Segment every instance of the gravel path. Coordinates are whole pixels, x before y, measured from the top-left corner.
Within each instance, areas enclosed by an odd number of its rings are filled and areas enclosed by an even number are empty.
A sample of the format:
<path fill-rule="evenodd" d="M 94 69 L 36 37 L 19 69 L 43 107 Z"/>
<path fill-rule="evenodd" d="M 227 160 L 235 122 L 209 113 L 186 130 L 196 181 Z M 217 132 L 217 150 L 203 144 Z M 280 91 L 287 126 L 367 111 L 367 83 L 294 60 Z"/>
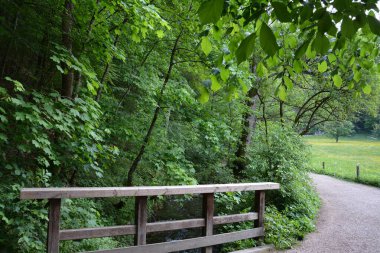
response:
<path fill-rule="evenodd" d="M 300 245 L 291 250 L 286 251 L 286 253 L 347 253 L 351 252 L 364 253 L 380 253 L 380 189 L 364 185 L 339 180 L 328 176 L 322 175 L 310 174 L 320 195 L 322 201 L 322 205 L 317 223 L 317 228 L 315 232 L 308 235 Z"/>

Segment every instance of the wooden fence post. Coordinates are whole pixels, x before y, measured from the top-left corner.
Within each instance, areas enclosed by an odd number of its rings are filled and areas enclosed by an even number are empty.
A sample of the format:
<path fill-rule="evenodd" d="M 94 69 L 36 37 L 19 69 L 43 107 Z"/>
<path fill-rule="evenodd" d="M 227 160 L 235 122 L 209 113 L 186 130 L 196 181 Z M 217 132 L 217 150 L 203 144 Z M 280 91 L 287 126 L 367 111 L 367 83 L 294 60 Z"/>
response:
<path fill-rule="evenodd" d="M 323 160 L 322 165 L 322 169 L 325 170 L 325 162 Z"/>
<path fill-rule="evenodd" d="M 263 191 L 257 190 L 259 191 L 255 191 L 255 198 L 254 209 L 258 214 L 258 219 L 254 221 L 254 226 L 257 227 L 264 227 L 264 222 L 265 204 L 265 191 Z M 260 237 L 260 239 L 263 239 L 263 237 Z"/>
<path fill-rule="evenodd" d="M 59 243 L 60 221 L 60 215 L 61 199 L 49 199 L 49 210 L 48 219 L 49 217 L 48 226 L 47 251 L 49 253 L 59 253 Z"/>
<path fill-rule="evenodd" d="M 146 231 L 147 221 L 147 196 L 137 196 L 135 199 L 135 222 L 136 230 L 135 241 L 135 245 L 142 245 L 146 244 L 146 237 L 147 229 Z"/>
<path fill-rule="evenodd" d="M 360 164 L 357 164 L 356 169 L 356 174 L 357 180 L 359 180 L 360 174 Z"/>
<path fill-rule="evenodd" d="M 203 194 L 203 216 L 205 220 L 205 226 L 203 232 L 203 236 L 208 236 L 213 235 L 213 226 L 214 206 L 214 193 L 207 193 Z M 212 253 L 212 246 L 208 247 L 206 247 L 202 249 L 202 253 Z"/>

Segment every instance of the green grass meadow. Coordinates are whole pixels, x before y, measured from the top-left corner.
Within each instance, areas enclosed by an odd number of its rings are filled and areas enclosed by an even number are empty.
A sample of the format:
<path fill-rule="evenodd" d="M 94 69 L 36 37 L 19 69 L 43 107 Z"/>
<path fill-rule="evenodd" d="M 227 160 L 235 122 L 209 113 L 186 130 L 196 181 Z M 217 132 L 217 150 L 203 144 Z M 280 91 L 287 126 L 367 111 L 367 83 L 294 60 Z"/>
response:
<path fill-rule="evenodd" d="M 306 136 L 305 139 L 307 143 L 311 145 L 311 169 L 317 173 L 330 175 L 348 180 L 355 181 L 380 187 L 380 140 L 377 140 L 369 136 L 360 135 L 349 137 L 341 137 L 338 143 L 335 142 L 335 139 L 324 136 Z M 360 164 L 360 176 L 358 181 L 356 178 L 356 165 Z M 325 162 L 325 169 L 322 169 L 322 162 Z"/>

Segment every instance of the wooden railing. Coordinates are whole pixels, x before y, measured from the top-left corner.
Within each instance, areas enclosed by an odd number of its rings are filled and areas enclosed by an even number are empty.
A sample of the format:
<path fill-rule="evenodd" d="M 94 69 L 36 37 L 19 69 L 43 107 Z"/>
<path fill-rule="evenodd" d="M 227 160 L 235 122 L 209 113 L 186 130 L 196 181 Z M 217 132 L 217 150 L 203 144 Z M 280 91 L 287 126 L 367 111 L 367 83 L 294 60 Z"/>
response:
<path fill-rule="evenodd" d="M 91 251 L 98 253 L 162 253 L 185 250 L 196 248 L 203 248 L 203 252 L 212 253 L 212 246 L 244 239 L 260 237 L 264 237 L 264 229 L 263 225 L 265 205 L 265 190 L 279 189 L 279 183 L 244 183 L 238 184 L 191 185 L 187 186 L 160 186 L 85 188 L 25 188 L 21 190 L 20 199 L 49 199 L 49 214 L 47 249 L 47 253 L 59 253 L 59 241 L 126 235 L 135 235 L 135 246 L 105 250 Z M 128 225 L 104 227 L 71 229 L 60 230 L 60 220 L 61 198 L 98 198 L 102 197 L 135 197 L 135 225 Z M 185 194 L 203 194 L 203 218 L 193 219 L 147 223 L 147 200 L 149 196 L 172 195 L 182 195 Z M 254 212 L 240 214 L 220 216 L 214 216 L 214 193 L 223 192 L 236 192 L 238 191 L 255 191 L 255 199 Z M 199 227 L 203 228 L 203 237 L 151 244 L 146 244 L 147 233 Z M 251 229 L 240 231 L 213 235 L 213 225 L 223 224 L 254 220 L 254 225 Z"/>

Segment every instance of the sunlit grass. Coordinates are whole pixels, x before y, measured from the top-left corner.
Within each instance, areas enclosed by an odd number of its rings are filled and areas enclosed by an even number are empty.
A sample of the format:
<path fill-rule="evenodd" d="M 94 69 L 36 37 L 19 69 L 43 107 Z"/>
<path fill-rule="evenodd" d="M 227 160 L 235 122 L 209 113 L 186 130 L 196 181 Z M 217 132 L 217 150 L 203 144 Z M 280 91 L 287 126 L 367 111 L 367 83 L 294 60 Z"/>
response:
<path fill-rule="evenodd" d="M 365 135 L 359 135 L 351 137 L 342 137 L 337 144 L 334 139 L 323 136 L 309 136 L 305 137 L 306 142 L 311 145 L 312 156 L 311 159 L 311 166 L 314 171 L 339 177 L 351 180 L 356 180 L 356 167 L 358 163 L 360 167 L 360 176 L 359 181 L 365 183 L 373 185 L 380 186 L 380 141 Z M 325 162 L 325 170 L 322 169 L 322 162 Z"/>

